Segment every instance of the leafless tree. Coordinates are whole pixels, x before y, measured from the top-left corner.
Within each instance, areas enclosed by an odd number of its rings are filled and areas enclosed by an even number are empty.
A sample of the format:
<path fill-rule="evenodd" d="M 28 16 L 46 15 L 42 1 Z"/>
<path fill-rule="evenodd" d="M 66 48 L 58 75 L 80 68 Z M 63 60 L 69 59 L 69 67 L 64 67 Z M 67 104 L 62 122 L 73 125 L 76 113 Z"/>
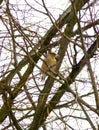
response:
<path fill-rule="evenodd" d="M 48 1 L 42 0 L 35 0 L 31 1 L 25 0 L 21 1 L 15 0 L 16 1 L 10 0 L 1 0 L 0 3 L 0 129 L 5 130 L 49 130 L 99 130 L 99 70 L 98 72 L 99 64 L 99 54 L 98 50 L 99 46 L 99 0 L 68 0 L 68 3 L 64 0 L 62 4 L 61 1 L 57 0 L 52 3 Z M 55 72 L 52 72 L 54 76 L 48 75 L 44 81 L 41 80 L 41 72 L 40 74 L 41 65 L 46 54 L 51 52 L 49 51 L 53 51 L 58 54 L 58 59 Z"/>

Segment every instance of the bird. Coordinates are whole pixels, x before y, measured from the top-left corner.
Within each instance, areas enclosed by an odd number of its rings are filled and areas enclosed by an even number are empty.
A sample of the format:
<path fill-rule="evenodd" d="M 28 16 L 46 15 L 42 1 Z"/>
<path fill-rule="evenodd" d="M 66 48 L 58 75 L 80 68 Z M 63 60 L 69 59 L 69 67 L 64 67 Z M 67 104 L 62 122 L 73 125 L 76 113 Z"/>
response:
<path fill-rule="evenodd" d="M 53 76 L 53 72 L 55 72 L 57 61 L 57 54 L 53 52 L 50 52 L 47 56 L 43 61 L 41 67 L 42 80 L 44 80 L 46 78 L 47 74 L 51 76 Z"/>

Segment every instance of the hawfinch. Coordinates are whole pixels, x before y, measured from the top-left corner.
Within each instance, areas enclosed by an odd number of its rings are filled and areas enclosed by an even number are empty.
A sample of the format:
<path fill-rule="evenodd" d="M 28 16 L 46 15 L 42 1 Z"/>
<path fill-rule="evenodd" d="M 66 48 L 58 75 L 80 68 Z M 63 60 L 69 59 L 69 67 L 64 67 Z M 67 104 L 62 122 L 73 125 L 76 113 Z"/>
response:
<path fill-rule="evenodd" d="M 53 76 L 53 72 L 55 72 L 57 62 L 56 58 L 56 54 L 54 52 L 50 52 L 52 53 L 49 53 L 45 59 L 43 61 L 41 68 L 42 80 L 44 80 L 47 75 L 47 74 L 51 76 Z"/>

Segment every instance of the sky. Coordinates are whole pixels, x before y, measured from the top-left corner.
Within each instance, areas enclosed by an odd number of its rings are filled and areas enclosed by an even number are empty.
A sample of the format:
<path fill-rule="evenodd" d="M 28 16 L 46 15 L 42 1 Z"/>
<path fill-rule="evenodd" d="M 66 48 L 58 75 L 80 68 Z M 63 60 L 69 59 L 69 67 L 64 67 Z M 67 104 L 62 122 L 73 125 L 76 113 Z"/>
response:
<path fill-rule="evenodd" d="M 50 28 L 51 24 L 51 22 L 49 18 L 47 18 L 47 16 L 41 13 L 36 11 L 32 12 L 31 9 L 32 8 L 34 8 L 38 10 L 38 9 L 43 12 L 45 11 L 41 4 L 41 0 L 27 0 L 28 2 L 31 6 L 31 8 L 26 5 L 26 3 L 24 3 L 24 0 L 10 0 L 11 5 L 12 3 L 12 7 L 14 10 L 14 11 L 12 10 L 12 13 L 15 18 L 16 18 L 17 22 L 18 22 L 24 27 L 28 26 L 27 30 L 28 29 L 30 29 L 34 31 L 34 30 L 39 32 L 40 36 L 43 36 L 48 28 Z M 45 0 L 46 5 L 48 8 L 50 12 L 54 17 L 53 20 L 58 18 L 62 13 L 64 9 L 66 9 L 69 5 L 69 0 Z M 87 75 L 86 68 L 83 72 L 83 74 L 79 75 L 79 77 L 81 76 L 85 78 L 90 77 Z M 84 90 L 82 91 L 86 93 L 87 89 L 86 87 L 82 87 L 81 87 L 79 90 L 80 93 L 81 89 L 81 88 Z M 69 110 L 65 111 L 67 109 L 63 109 L 63 115 L 66 115 L 66 113 L 69 113 Z M 6 59 L 6 58 L 8 59 L 9 56 L 6 54 L 4 58 L 4 53 L 1 57 L 2 60 L 2 58 Z M 65 101 L 67 100 L 68 102 L 68 96 L 72 97 L 71 96 L 71 95 L 66 94 Z M 58 128 L 56 129 L 59 130 L 58 127 L 57 123 L 55 124 L 52 123 L 52 125 L 55 125 L 53 126 Z M 81 113 L 79 113 L 79 114 L 75 112 L 74 115 L 78 114 L 78 117 L 80 114 L 84 115 Z M 86 86 L 90 87 L 89 84 L 86 84 Z M 27 10 L 29 9 L 29 11 L 24 11 L 24 9 Z M 99 73 L 98 71 L 97 74 L 97 78 L 99 74 Z M 82 85 L 78 83 L 77 86 Z M 54 120 L 53 114 L 51 116 Z M 57 114 L 59 114 L 59 111 L 57 111 Z M 97 71 L 95 67 L 94 69 L 96 71 Z M 75 106 L 75 110 L 76 108 L 78 106 Z M 72 125 L 71 123 L 73 122 L 68 122 Z M 36 26 L 33 24 L 36 23 Z M 4 31 L 4 27 L 0 27 L 3 28 Z M 88 100 L 91 102 L 89 98 Z M 73 125 L 74 126 L 76 124 L 73 124 Z M 98 10 L 98 9 L 99 8 L 95 9 Z M 90 33 L 93 34 L 93 32 Z M 89 31 L 88 34 L 90 31 L 89 29 Z M 6 63 L 7 62 L 9 61 L 6 61 Z M 5 62 L 3 63 L 6 64 Z M 17 4 L 18 2 L 18 6 Z M 18 13 L 17 11 L 18 9 Z M 74 122 L 74 120 L 72 121 Z M 88 125 L 87 123 L 86 125 Z M 50 130 L 50 128 L 48 129 Z M 35 41 L 36 43 L 36 40 Z M 93 66 L 94 68 L 94 65 Z M 72 114 L 72 111 L 71 112 Z"/>

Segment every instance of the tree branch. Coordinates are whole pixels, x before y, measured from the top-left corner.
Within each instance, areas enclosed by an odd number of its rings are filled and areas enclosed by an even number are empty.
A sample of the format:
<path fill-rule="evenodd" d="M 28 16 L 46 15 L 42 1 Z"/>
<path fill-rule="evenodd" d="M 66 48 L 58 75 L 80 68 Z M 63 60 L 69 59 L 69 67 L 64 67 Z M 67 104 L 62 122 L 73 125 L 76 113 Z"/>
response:
<path fill-rule="evenodd" d="M 43 112 L 44 115 L 41 117 L 45 117 L 41 120 L 42 123 L 41 124 L 44 122 L 48 115 L 48 110 L 49 112 L 49 113 L 53 110 L 61 98 L 65 92 L 71 92 L 76 98 L 76 94 L 71 90 L 70 86 L 75 80 L 75 79 L 80 72 L 86 64 L 85 59 L 86 59 L 84 55 L 83 57 L 75 67 L 76 68 L 73 68 L 71 73 L 70 74 L 66 79 L 64 84 L 60 87 L 59 88 L 56 93 L 46 106 Z M 98 37 L 97 39 L 91 46 L 88 50 L 87 53 L 89 59 L 92 58 L 95 52 L 99 46 L 99 42 Z M 99 114 L 99 113 L 96 109 L 92 107 L 81 99 L 80 97 L 77 97 L 80 102 L 83 102 L 81 103 L 87 106 L 87 107 L 96 113 Z"/>

